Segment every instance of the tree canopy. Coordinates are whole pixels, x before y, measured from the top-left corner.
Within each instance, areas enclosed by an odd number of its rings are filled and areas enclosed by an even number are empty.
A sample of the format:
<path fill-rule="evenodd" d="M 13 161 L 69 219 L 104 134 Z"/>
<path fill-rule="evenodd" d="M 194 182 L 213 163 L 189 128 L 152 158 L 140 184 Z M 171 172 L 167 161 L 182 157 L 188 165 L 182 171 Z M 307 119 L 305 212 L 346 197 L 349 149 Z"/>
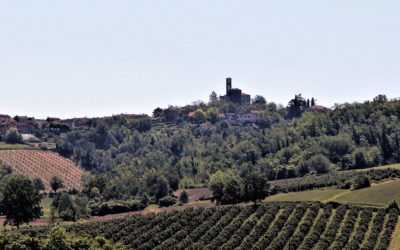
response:
<path fill-rule="evenodd" d="M 3 210 L 2 212 L 6 215 L 6 219 L 5 224 L 14 225 L 18 227 L 22 224 L 31 222 L 38 218 L 42 215 L 40 204 L 41 199 L 38 192 L 35 188 L 31 180 L 23 175 L 19 174 L 11 174 L 6 177 L 5 184 L 2 191 L 2 195 L 1 206 Z"/>

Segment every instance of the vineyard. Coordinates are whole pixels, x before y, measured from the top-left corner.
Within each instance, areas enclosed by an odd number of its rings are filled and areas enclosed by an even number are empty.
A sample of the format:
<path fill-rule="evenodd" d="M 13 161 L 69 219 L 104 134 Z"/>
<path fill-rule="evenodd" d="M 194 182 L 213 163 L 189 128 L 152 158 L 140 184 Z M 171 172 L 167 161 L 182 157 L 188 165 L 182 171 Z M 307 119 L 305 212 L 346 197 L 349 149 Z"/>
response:
<path fill-rule="evenodd" d="M 61 177 L 64 181 L 64 184 L 67 190 L 75 188 L 79 189 L 81 185 L 81 177 L 84 171 L 70 160 L 50 151 L 30 150 L 0 150 L 0 160 L 4 164 L 12 167 L 13 171 L 29 176 L 30 178 L 34 178 L 38 177 L 42 179 L 48 192 L 50 189 L 50 180 L 52 176 L 57 175 Z"/>
<path fill-rule="evenodd" d="M 389 213 L 384 209 L 312 202 L 303 202 L 299 203 L 265 203 L 254 210 L 254 206 L 231 206 L 193 209 L 189 208 L 182 211 L 174 211 L 166 213 L 144 215 L 137 215 L 100 222 L 68 225 L 67 231 L 78 235 L 87 234 L 93 237 L 101 235 L 115 243 L 120 241 L 130 249 L 185 249 L 191 246 L 204 247 L 208 249 L 301 249 L 305 250 L 314 249 L 387 249 L 398 218 L 398 211 L 393 209 Z M 48 227 L 26 228 L 23 233 L 39 237 L 47 232 Z"/>

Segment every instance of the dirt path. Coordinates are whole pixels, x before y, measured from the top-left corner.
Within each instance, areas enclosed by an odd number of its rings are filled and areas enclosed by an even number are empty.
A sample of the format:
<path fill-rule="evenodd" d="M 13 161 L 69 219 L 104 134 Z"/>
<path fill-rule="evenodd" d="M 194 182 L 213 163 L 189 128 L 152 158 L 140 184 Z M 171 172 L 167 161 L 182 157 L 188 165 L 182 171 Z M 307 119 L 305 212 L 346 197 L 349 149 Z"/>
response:
<path fill-rule="evenodd" d="M 392 178 L 394 179 L 389 179 L 379 182 L 375 182 L 371 183 L 371 186 L 379 186 L 377 185 L 385 184 L 400 180 L 400 178 Z"/>
<path fill-rule="evenodd" d="M 398 222 L 394 231 L 392 235 L 392 239 L 389 245 L 388 249 L 391 250 L 399 250 L 400 248 L 400 239 L 399 241 L 400 235 L 400 217 L 399 215 Z"/>

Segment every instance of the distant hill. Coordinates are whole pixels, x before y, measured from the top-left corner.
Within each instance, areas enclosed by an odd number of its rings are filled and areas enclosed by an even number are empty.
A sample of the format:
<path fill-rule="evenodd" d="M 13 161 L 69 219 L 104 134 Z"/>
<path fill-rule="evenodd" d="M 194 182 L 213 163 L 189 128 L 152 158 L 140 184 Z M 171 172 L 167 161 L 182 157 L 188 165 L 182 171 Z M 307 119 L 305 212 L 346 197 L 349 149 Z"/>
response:
<path fill-rule="evenodd" d="M 36 150 L 0 150 L 0 160 L 3 164 L 11 167 L 17 173 L 25 174 L 31 178 L 40 177 L 46 186 L 46 191 L 51 191 L 50 182 L 51 176 L 58 175 L 64 180 L 65 189 L 67 190 L 75 188 L 78 189 L 81 187 L 81 177 L 84 171 L 78 166 L 70 160 L 59 155 L 59 154 L 48 151 Z"/>

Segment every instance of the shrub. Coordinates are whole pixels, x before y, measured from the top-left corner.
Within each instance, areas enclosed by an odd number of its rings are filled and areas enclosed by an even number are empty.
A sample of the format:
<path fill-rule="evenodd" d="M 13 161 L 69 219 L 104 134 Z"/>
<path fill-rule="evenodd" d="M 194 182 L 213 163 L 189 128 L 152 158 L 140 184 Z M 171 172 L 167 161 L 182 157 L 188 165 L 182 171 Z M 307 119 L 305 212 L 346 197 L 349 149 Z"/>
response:
<path fill-rule="evenodd" d="M 90 204 L 89 207 L 91 210 L 91 215 L 94 216 L 100 216 L 110 214 L 122 213 L 124 212 L 137 211 L 141 210 L 145 208 L 145 205 L 143 204 L 139 201 L 135 200 L 130 200 L 132 201 L 113 201 L 105 202 Z"/>
<path fill-rule="evenodd" d="M 22 141 L 22 137 L 21 136 L 16 128 L 11 128 L 6 132 L 5 137 L 5 141 L 8 143 L 12 143 L 12 144 L 21 142 Z"/>
<path fill-rule="evenodd" d="M 174 205 L 176 203 L 177 199 L 171 196 L 167 196 L 159 200 L 159 205 L 162 207 L 166 207 Z"/>
<path fill-rule="evenodd" d="M 189 196 L 187 192 L 185 191 L 187 190 L 183 190 L 180 195 L 179 197 L 179 201 L 183 203 L 187 203 L 189 200 Z"/>
<path fill-rule="evenodd" d="M 369 178 L 370 177 L 368 177 L 364 175 L 358 175 L 354 180 L 353 187 L 354 191 L 356 189 L 366 188 L 364 187 L 369 187 L 371 186 L 371 182 Z"/>

